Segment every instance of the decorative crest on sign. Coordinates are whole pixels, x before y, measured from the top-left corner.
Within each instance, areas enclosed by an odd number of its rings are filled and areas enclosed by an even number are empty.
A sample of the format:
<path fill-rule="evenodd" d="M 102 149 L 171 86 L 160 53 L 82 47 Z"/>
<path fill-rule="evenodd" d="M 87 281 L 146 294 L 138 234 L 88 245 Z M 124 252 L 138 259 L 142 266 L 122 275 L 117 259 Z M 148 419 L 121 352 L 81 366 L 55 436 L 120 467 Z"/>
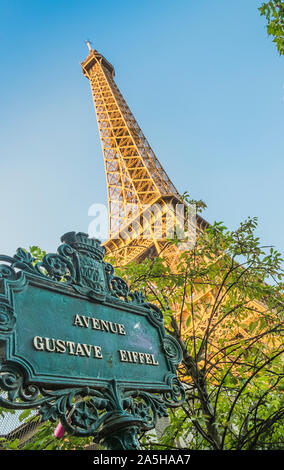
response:
<path fill-rule="evenodd" d="M 114 269 L 112 265 L 104 261 L 105 249 L 99 240 L 93 238 L 89 238 L 87 234 L 82 232 L 69 232 L 60 237 L 63 244 L 59 246 L 57 253 L 49 253 L 45 255 L 41 261 L 35 260 L 30 253 L 19 247 L 14 257 L 0 255 L 0 261 L 7 261 L 11 266 L 4 265 L 0 265 L 0 278 L 12 280 L 17 280 L 16 269 L 38 276 L 69 284 L 80 293 L 95 299 L 102 300 L 109 296 L 129 302 L 148 305 L 142 292 L 137 291 L 130 293 L 127 283 L 121 278 L 114 275 Z"/>

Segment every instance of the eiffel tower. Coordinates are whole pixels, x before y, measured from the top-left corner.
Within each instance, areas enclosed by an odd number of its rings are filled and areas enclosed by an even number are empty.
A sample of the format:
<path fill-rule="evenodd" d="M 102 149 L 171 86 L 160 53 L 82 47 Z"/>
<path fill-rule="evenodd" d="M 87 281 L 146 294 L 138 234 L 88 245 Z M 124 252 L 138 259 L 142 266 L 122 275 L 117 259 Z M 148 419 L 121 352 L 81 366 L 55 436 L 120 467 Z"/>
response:
<path fill-rule="evenodd" d="M 166 234 L 179 224 L 184 227 L 185 211 L 180 211 L 177 216 L 176 205 L 185 209 L 185 205 L 179 193 L 154 153 L 114 80 L 115 73 L 114 68 L 108 61 L 87 42 L 90 54 L 82 64 L 83 74 L 89 79 L 96 113 L 105 166 L 108 196 L 109 222 L 109 238 L 105 245 L 107 252 L 113 254 L 120 259 L 120 264 L 126 264 L 134 260 L 138 262 L 147 257 L 154 257 L 161 252 L 170 267 L 174 267 L 180 258 L 180 250 L 174 245 L 169 243 Z M 207 222 L 197 215 L 198 231 L 207 226 Z M 161 230 L 160 237 L 155 236 L 154 228 L 158 226 Z"/>
<path fill-rule="evenodd" d="M 108 253 L 115 256 L 118 264 L 122 265 L 134 261 L 139 262 L 146 258 L 153 258 L 160 254 L 170 268 L 171 272 L 175 272 L 177 266 L 180 261 L 181 252 L 178 246 L 169 242 L 164 232 L 164 227 L 168 222 L 172 227 L 176 227 L 180 224 L 185 227 L 186 209 L 180 212 L 178 218 L 175 208 L 178 204 L 186 206 L 177 190 L 154 153 L 117 86 L 114 80 L 114 67 L 88 43 L 89 55 L 82 64 L 83 73 L 90 81 L 104 158 L 108 193 L 109 213 L 109 239 L 104 243 Z M 206 305 L 215 303 L 215 295 L 214 288 L 208 286 L 204 291 L 195 295 L 194 300 L 201 312 L 205 321 L 208 314 Z M 149 232 L 154 233 L 153 226 L 160 221 L 163 228 L 160 238 L 154 236 L 145 238 L 143 221 L 147 218 L 147 207 L 152 208 L 157 203 L 162 210 L 151 214 L 151 219 L 148 225 Z M 196 236 L 209 226 L 208 222 L 196 213 Z M 267 307 L 259 301 L 250 301 L 253 312 L 251 316 L 254 320 L 260 310 L 264 312 Z M 137 208 L 129 216 L 129 206 Z M 242 330 L 241 334 L 246 336 L 246 332 Z"/>
<path fill-rule="evenodd" d="M 104 243 L 108 254 L 115 255 L 117 263 L 121 265 L 134 261 L 139 262 L 146 258 L 153 258 L 161 254 L 172 272 L 176 272 L 176 267 L 180 261 L 181 252 L 177 245 L 170 243 L 164 232 L 165 220 L 173 227 L 177 227 L 180 221 L 183 227 L 186 210 L 177 217 L 175 207 L 179 204 L 186 206 L 182 198 L 154 153 L 116 84 L 114 80 L 115 73 L 114 68 L 108 61 L 87 42 L 89 49 L 89 55 L 82 64 L 83 74 L 89 79 L 96 113 L 105 166 L 108 193 L 109 215 L 109 239 Z M 154 236 L 145 238 L 143 221 L 148 219 L 147 207 L 152 208 L 156 203 L 162 210 L 152 214 L 148 226 L 149 233 L 154 233 L 153 227 L 157 221 L 161 221 L 163 229 L 160 238 Z M 200 299 L 204 299 L 205 303 L 214 305 L 215 295 L 212 286 L 195 296 L 193 301 L 198 304 L 203 317 L 207 317 L 206 310 Z M 196 236 L 209 226 L 208 222 L 196 213 Z M 255 312 L 251 315 L 254 320 L 259 311 L 264 311 L 267 307 L 259 301 L 251 301 L 251 307 Z M 128 208 L 134 207 L 133 212 Z M 246 332 L 242 330 L 244 337 Z"/>

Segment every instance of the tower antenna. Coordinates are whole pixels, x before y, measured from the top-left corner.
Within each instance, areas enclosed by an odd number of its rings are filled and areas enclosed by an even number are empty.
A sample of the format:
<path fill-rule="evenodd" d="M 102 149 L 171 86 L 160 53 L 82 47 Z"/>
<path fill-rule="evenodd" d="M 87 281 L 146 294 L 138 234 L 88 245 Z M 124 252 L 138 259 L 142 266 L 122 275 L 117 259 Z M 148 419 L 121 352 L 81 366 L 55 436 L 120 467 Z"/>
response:
<path fill-rule="evenodd" d="M 87 39 L 86 43 L 89 50 L 91 53 L 92 49 L 91 45 L 92 43 L 88 40 Z"/>

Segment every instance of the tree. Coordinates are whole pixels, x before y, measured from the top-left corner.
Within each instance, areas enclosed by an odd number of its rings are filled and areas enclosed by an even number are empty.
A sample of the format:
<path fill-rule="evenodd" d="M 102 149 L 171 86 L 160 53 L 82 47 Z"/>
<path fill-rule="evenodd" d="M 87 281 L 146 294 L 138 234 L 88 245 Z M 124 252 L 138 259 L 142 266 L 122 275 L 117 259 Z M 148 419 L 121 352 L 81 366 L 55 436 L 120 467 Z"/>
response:
<path fill-rule="evenodd" d="M 133 264 L 121 269 L 119 275 L 125 275 L 133 289 L 142 289 L 150 302 L 157 304 L 164 314 L 168 331 L 179 343 L 183 351 L 183 358 L 179 373 L 187 389 L 187 398 L 183 408 L 170 414 L 170 423 L 161 441 L 162 446 L 172 448 L 183 438 L 182 447 L 194 449 L 251 449 L 280 448 L 282 444 L 284 410 L 281 383 L 283 377 L 281 336 L 283 325 L 283 275 L 281 267 L 282 260 L 280 254 L 273 247 L 262 247 L 255 235 L 257 219 L 247 219 L 236 231 L 228 231 L 221 223 L 215 223 L 199 235 L 194 249 L 183 253 L 176 272 L 172 272 L 163 264 L 162 254 L 153 260 L 146 260 L 138 266 Z M 144 445 L 154 446 L 145 438 Z M 168 243 L 178 243 L 177 239 Z"/>
<path fill-rule="evenodd" d="M 267 23 L 267 29 L 268 35 L 272 36 L 275 43 L 278 51 L 280 55 L 284 55 L 284 2 L 280 0 L 274 0 L 267 2 L 262 4 L 262 5 L 259 9 L 261 15 L 266 17 Z"/>

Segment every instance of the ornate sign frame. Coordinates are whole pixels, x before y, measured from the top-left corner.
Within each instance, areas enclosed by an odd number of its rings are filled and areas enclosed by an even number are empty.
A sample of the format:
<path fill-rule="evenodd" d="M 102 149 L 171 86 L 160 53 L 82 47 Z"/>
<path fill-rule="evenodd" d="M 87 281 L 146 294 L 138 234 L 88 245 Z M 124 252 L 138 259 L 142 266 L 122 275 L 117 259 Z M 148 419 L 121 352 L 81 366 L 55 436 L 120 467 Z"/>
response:
<path fill-rule="evenodd" d="M 105 249 L 98 240 L 89 238 L 85 233 L 68 232 L 61 237 L 61 244 L 56 253 L 46 254 L 41 262 L 37 262 L 29 253 L 20 248 L 14 257 L 0 255 L 0 298 L 0 387 L 3 391 L 0 396 L 0 406 L 10 409 L 38 408 L 43 420 L 60 421 L 69 434 L 79 436 L 93 436 L 96 442 L 102 441 L 108 449 L 138 449 L 137 432 L 154 428 L 157 417 L 167 416 L 167 407 L 178 407 L 184 399 L 184 390 L 176 374 L 176 367 L 183 357 L 177 341 L 165 332 L 162 313 L 156 306 L 145 301 L 143 294 L 137 291 L 131 293 L 126 282 L 115 274 L 113 266 L 104 261 Z M 133 328 L 137 328 L 138 333 L 134 338 L 139 344 L 139 330 L 143 340 L 148 330 L 150 336 L 148 341 L 149 351 L 141 352 L 138 345 L 135 351 L 122 350 L 116 351 L 116 356 L 109 359 L 110 366 L 102 368 L 107 374 L 89 372 L 90 357 L 92 351 L 93 364 L 103 364 L 101 347 L 79 343 L 74 342 L 34 335 L 35 329 L 48 331 L 48 322 L 53 322 L 53 332 L 56 325 L 62 328 L 64 312 L 74 308 L 76 314 L 72 329 L 82 336 L 84 328 L 92 321 L 93 329 L 111 328 L 113 333 L 126 334 L 121 318 L 127 322 L 134 318 L 138 318 Z M 104 320 L 93 319 L 93 314 L 89 317 L 78 315 L 77 305 L 100 309 L 104 314 Z M 87 356 L 86 367 L 73 366 L 79 355 Z M 132 380 L 130 370 L 134 370 L 132 363 L 141 364 L 141 380 L 138 372 Z M 54 305 L 58 308 L 58 315 L 54 312 L 44 315 L 44 309 Z M 59 354 L 41 354 L 45 346 L 49 352 L 55 351 Z M 120 361 L 132 364 L 122 364 L 120 378 L 119 353 Z M 46 299 L 53 299 L 54 304 L 50 303 Z"/>

